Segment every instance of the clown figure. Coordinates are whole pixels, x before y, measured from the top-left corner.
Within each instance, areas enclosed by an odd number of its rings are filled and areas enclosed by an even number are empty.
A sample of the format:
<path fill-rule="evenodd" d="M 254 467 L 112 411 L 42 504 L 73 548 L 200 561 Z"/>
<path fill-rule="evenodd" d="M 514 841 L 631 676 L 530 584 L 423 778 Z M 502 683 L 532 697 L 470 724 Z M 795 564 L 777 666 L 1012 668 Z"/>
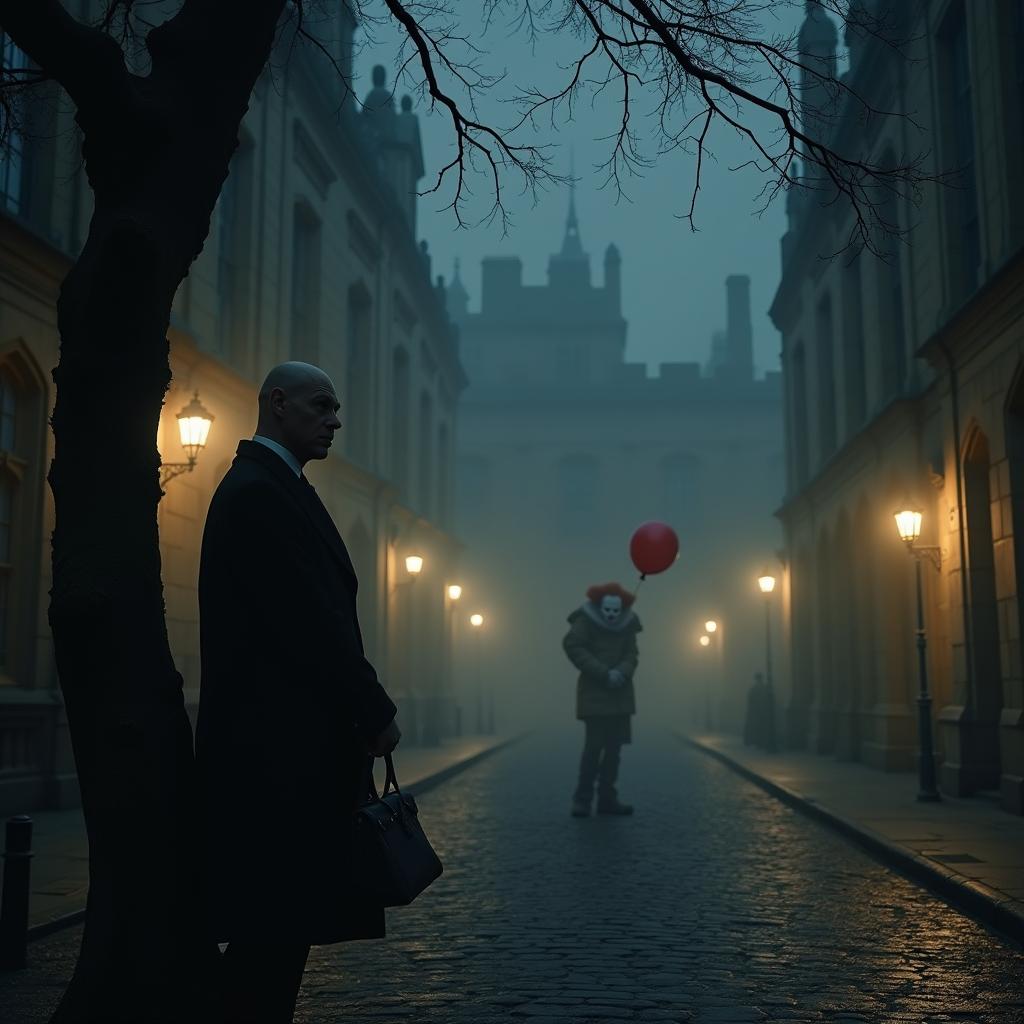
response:
<path fill-rule="evenodd" d="M 583 817 L 590 815 L 595 780 L 598 788 L 597 813 L 602 814 L 629 815 L 634 810 L 631 806 L 619 802 L 615 785 L 619 767 L 621 746 L 631 741 L 631 717 L 635 712 L 633 677 L 638 661 L 637 634 L 642 627 L 632 607 L 635 596 L 616 583 L 591 586 L 586 593 L 587 600 L 569 615 L 570 629 L 562 643 L 570 660 L 580 672 L 577 685 L 576 717 L 585 723 L 586 731 L 577 787 L 572 802 L 572 816 Z"/>

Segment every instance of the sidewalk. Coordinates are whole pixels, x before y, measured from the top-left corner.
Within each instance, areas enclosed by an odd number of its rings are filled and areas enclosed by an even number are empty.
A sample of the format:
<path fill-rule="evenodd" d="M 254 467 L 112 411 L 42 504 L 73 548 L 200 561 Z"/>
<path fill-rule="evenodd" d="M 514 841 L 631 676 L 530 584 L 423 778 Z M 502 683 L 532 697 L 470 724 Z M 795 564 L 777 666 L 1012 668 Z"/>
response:
<path fill-rule="evenodd" d="M 916 774 L 888 774 L 858 764 L 800 752 L 766 753 L 743 745 L 736 737 L 717 735 L 680 735 L 681 739 L 717 759 L 784 802 L 838 830 L 892 868 L 918 881 L 975 918 L 1024 943 L 1024 819 L 1004 812 L 994 802 L 981 797 L 962 799 L 945 797 L 937 804 L 916 801 L 917 781 Z"/>
<path fill-rule="evenodd" d="M 29 916 L 30 938 L 34 938 L 64 924 L 78 919 L 84 911 L 88 885 L 88 848 L 81 810 L 33 811 L 33 851 Z M 399 747 L 395 757 L 396 772 L 402 789 L 417 795 L 436 785 L 510 742 L 509 738 L 474 736 L 444 741 L 441 746 L 429 748 Z M 383 785 L 383 762 L 379 761 L 376 773 L 379 785 Z"/>

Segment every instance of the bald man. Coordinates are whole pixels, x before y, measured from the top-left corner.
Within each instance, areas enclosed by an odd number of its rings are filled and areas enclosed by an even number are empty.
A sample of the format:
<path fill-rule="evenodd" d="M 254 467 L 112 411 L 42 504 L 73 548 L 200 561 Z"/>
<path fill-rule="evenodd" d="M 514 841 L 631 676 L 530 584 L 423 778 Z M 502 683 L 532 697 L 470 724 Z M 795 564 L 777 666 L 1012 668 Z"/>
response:
<path fill-rule="evenodd" d="M 290 1022 L 310 945 L 384 935 L 384 908 L 368 903 L 349 867 L 352 812 L 365 794 L 373 756 L 388 754 L 400 740 L 395 708 L 364 654 L 356 610 L 357 581 L 346 547 L 325 507 L 302 472 L 308 461 L 326 458 L 340 424 L 336 391 L 328 375 L 311 364 L 289 362 L 272 369 L 261 388 L 256 436 L 239 443 L 235 460 L 213 496 L 203 536 L 199 586 L 202 682 L 196 744 L 204 822 L 202 839 L 212 938 L 224 944 L 225 1019 L 233 1024 Z"/>

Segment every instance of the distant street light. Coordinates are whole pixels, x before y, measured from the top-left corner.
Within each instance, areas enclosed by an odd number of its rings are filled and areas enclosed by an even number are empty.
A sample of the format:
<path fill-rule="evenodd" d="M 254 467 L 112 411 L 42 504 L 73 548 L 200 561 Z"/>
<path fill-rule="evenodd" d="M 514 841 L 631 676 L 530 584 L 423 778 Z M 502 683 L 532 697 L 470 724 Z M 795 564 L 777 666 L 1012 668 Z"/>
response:
<path fill-rule="evenodd" d="M 718 629 L 718 625 L 717 621 L 713 620 L 709 620 L 705 622 L 705 629 L 706 633 L 710 634 L 714 634 Z"/>
<path fill-rule="evenodd" d="M 476 639 L 474 643 L 475 651 L 477 685 L 476 690 L 476 723 L 478 736 L 487 733 L 485 725 L 482 662 L 482 627 L 485 619 L 481 613 L 474 613 L 469 616 L 469 621 L 476 635 Z M 490 715 L 491 721 L 491 730 L 493 733 L 493 704 Z"/>
<path fill-rule="evenodd" d="M 711 637 L 705 634 L 700 637 L 699 640 L 700 645 L 705 648 L 709 646 L 711 642 Z"/>
<path fill-rule="evenodd" d="M 915 560 L 917 619 L 916 633 L 918 654 L 919 694 L 917 701 L 918 705 L 919 751 L 919 801 L 934 802 L 941 799 L 936 785 L 931 713 L 931 698 L 928 686 L 921 564 L 922 557 L 928 557 L 937 570 L 941 569 L 941 549 L 936 546 L 920 546 L 915 543 L 920 538 L 923 515 L 921 510 L 909 505 L 894 514 L 899 536 Z"/>
<path fill-rule="evenodd" d="M 457 584 L 450 584 L 447 589 L 447 593 L 450 600 L 457 601 L 461 598 L 463 588 Z"/>
<path fill-rule="evenodd" d="M 424 558 L 418 555 L 408 555 L 405 560 L 406 571 L 410 576 L 415 577 L 419 575 L 423 568 Z"/>
<path fill-rule="evenodd" d="M 770 752 L 776 751 L 776 729 L 771 648 L 771 598 L 776 586 L 776 578 L 767 572 L 758 577 L 759 590 L 764 595 L 765 615 L 765 673 L 766 695 L 765 749 Z"/>
<path fill-rule="evenodd" d="M 161 489 L 172 479 L 195 468 L 199 452 L 206 446 L 214 416 L 200 403 L 198 389 L 190 401 L 177 414 L 180 442 L 186 453 L 187 461 L 176 463 L 162 463 L 160 467 L 160 483 Z"/>

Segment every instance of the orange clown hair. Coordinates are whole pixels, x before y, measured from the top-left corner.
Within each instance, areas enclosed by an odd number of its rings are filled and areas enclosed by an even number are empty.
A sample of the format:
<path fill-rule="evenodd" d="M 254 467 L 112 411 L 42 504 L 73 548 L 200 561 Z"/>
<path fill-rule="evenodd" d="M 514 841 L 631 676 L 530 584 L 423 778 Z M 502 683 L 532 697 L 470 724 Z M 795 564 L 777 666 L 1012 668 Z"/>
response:
<path fill-rule="evenodd" d="M 621 598 L 624 608 L 629 608 L 636 599 L 636 595 L 626 590 L 617 581 L 601 584 L 596 584 L 589 587 L 586 592 L 587 599 L 595 604 L 599 604 L 604 596 L 617 596 Z"/>

